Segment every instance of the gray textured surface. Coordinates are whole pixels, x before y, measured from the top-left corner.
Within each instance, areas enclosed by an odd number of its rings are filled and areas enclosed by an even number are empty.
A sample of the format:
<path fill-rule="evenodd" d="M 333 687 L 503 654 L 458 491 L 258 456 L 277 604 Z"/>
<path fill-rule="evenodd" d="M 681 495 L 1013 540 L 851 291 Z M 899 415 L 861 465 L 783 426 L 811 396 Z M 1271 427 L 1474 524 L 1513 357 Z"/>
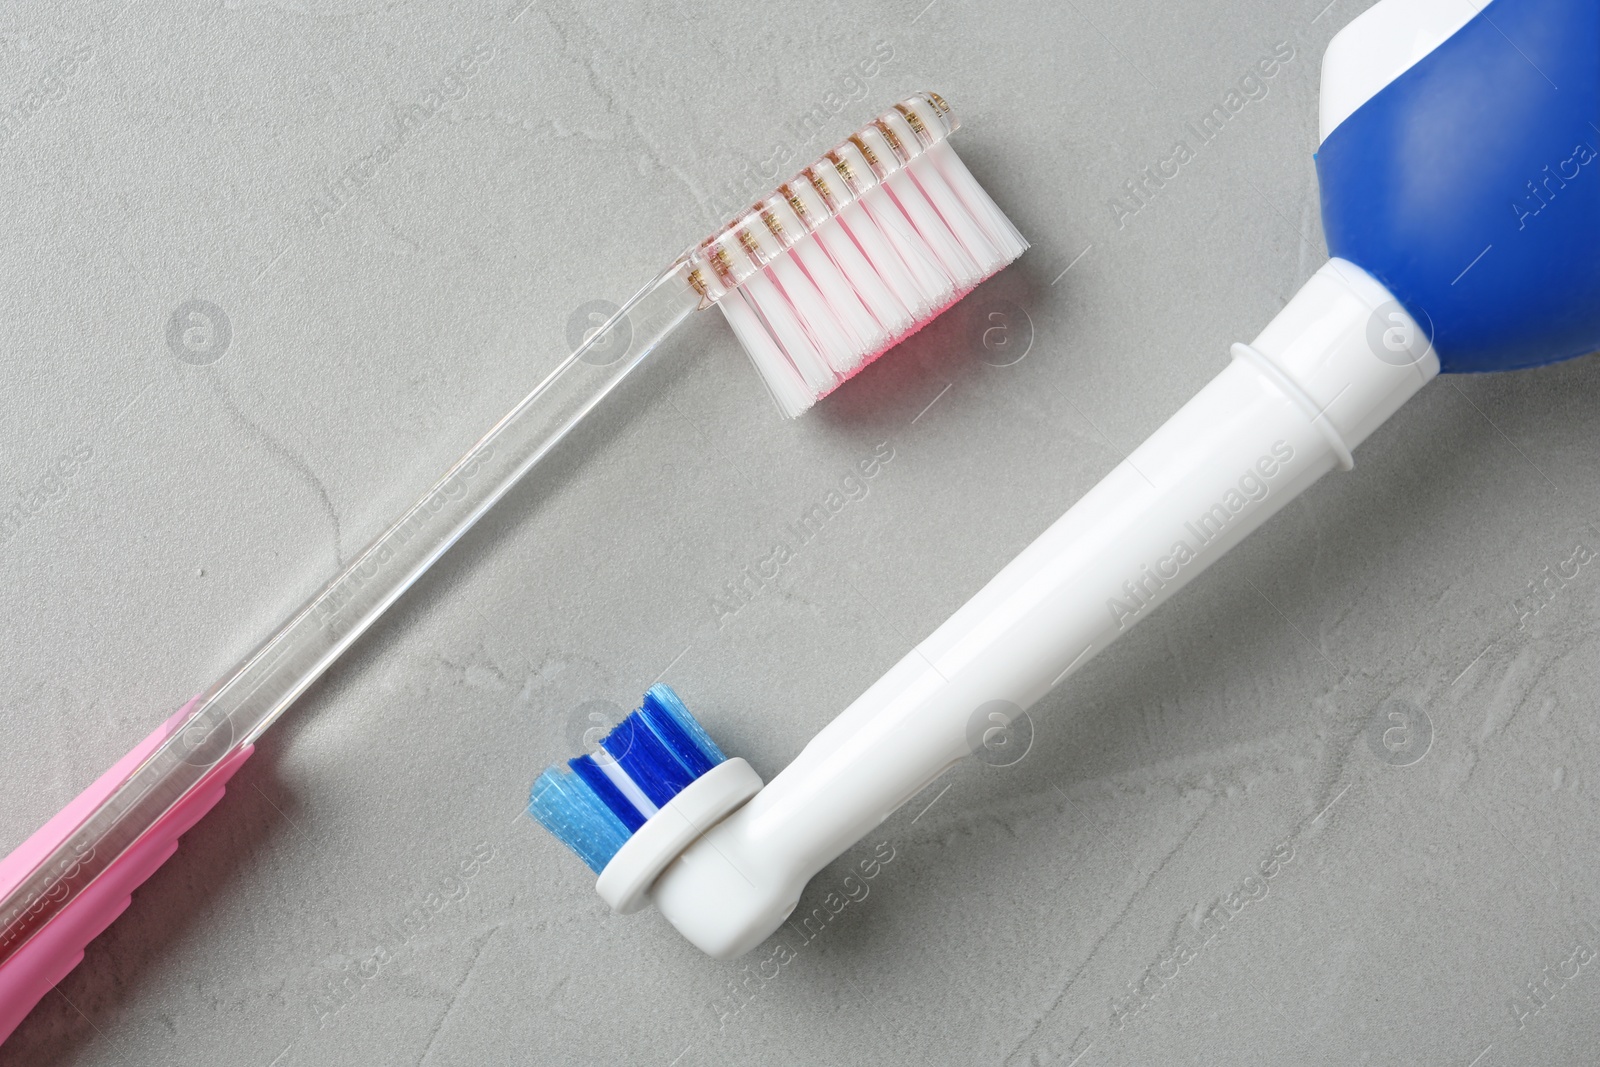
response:
<path fill-rule="evenodd" d="M 1016 767 L 960 766 L 812 885 L 808 908 L 876 847 L 893 859 L 819 936 L 763 970 L 704 960 L 653 915 L 609 917 L 581 866 L 518 813 L 537 769 L 570 751 L 592 700 L 628 705 L 663 671 L 722 741 L 768 775 L 1224 364 L 1228 343 L 1252 336 L 1323 259 L 1311 158 L 1320 50 L 1364 0 L 1213 0 L 1161 9 L 1100 0 L 1054 5 L 921 0 L 754 11 L 701 4 L 582 10 L 564 4 L 156 3 L 11 4 L 0 23 L 0 103 L 13 107 L 1 168 L 0 494 L 30 495 L 64 452 L 90 457 L 0 544 L 7 664 L 0 682 L 0 851 L 7 850 L 269 630 L 553 364 L 581 304 L 623 297 L 760 186 L 739 184 L 777 153 L 790 171 L 893 99 L 935 87 L 966 121 L 956 146 L 1035 245 L 1025 259 L 799 423 L 782 423 L 718 317 L 699 317 L 301 701 L 127 913 L 0 1051 L 9 1064 L 679 1063 L 1587 1063 L 1600 1010 L 1594 707 L 1600 581 L 1587 567 L 1531 619 L 1518 616 L 1530 580 L 1599 539 L 1594 363 L 1431 385 L 1356 457 L 1037 708 L 1035 747 Z M 895 458 L 761 596 L 718 626 L 711 599 L 792 518 L 883 441 Z M 1118 228 L 1108 202 L 1282 41 L 1295 56 L 1151 203 Z M 167 321 L 192 298 L 219 306 L 231 327 L 226 347 L 195 334 L 204 366 L 176 359 Z M 450 98 L 372 170 L 360 164 L 431 91 Z M 1395 706 L 1412 709 L 1398 757 L 1375 745 Z M 822 137 L 795 133 L 808 110 L 839 103 Z M 464 81 L 446 75 L 475 45 L 490 53 Z M 456 897 L 408 928 L 401 923 L 434 892 Z M 345 203 L 323 191 L 355 165 Z"/>

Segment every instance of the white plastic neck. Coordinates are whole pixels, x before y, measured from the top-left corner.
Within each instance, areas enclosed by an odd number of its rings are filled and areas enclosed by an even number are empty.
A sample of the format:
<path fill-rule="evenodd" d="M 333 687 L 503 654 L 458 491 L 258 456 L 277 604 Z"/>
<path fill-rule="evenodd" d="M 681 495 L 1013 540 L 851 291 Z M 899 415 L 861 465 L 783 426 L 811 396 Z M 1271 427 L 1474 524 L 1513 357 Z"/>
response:
<path fill-rule="evenodd" d="M 764 789 L 684 850 L 655 883 L 650 895 L 663 914 L 698 947 L 719 959 L 741 955 L 773 933 L 793 909 L 807 880 L 970 751 L 974 718 L 1000 702 L 1026 709 L 1153 610 L 1323 474 L 1351 462 L 1351 451 L 1439 370 L 1427 336 L 1381 285 L 1351 263 L 1334 259 L 1317 272 L 1252 344 L 1234 346 L 1234 361 L 949 619 L 832 722 Z"/>
<path fill-rule="evenodd" d="M 1422 386 L 1439 373 L 1439 360 L 1431 345 L 1431 325 L 1417 323 L 1385 287 L 1363 269 L 1338 257 L 1321 267 L 1248 347 L 1267 357 L 1310 398 L 1326 422 L 1335 428 L 1347 447 L 1353 450 Z"/>

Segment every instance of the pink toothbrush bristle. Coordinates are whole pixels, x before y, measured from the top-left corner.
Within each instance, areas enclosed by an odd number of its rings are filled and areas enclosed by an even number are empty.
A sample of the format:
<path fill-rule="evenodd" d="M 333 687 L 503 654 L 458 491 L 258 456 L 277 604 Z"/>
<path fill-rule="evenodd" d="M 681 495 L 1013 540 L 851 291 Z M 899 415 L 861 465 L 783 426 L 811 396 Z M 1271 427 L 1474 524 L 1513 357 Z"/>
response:
<path fill-rule="evenodd" d="M 1027 243 L 945 141 L 957 124 L 942 98 L 925 92 L 893 107 L 690 253 L 689 278 L 706 302 L 718 303 L 785 416 L 796 416 L 914 333 L 1026 251 Z"/>
<path fill-rule="evenodd" d="M 975 286 L 960 291 L 951 299 L 932 313 L 914 323 L 912 326 L 866 356 L 856 368 L 818 397 L 819 400 L 829 395 L 845 382 L 858 375 L 879 358 L 923 330 L 977 287 Z M 988 280 L 996 271 L 986 275 L 980 282 Z"/>

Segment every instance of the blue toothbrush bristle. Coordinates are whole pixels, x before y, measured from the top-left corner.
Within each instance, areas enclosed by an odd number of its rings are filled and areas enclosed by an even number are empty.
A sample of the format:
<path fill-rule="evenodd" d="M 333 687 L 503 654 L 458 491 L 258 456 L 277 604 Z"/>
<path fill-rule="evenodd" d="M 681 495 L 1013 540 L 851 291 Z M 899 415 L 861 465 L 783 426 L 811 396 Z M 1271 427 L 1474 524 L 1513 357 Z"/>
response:
<path fill-rule="evenodd" d="M 637 710 L 628 717 L 635 729 L 627 732 L 615 731 L 602 740 L 601 745 L 657 808 L 664 806 L 679 792 L 697 777 L 673 753 Z"/>
<path fill-rule="evenodd" d="M 535 783 L 530 799 L 528 810 L 537 821 L 566 844 L 594 871 L 598 874 L 626 841 L 632 833 L 575 773 L 553 767 L 546 770 Z"/>
<path fill-rule="evenodd" d="M 593 757 L 587 755 L 568 760 L 569 767 L 591 790 L 607 809 L 624 824 L 629 835 L 641 827 L 646 820 L 646 816 L 639 811 L 607 776 Z"/>
<path fill-rule="evenodd" d="M 601 741 L 601 752 L 572 758 L 567 767 L 551 766 L 535 782 L 528 809 L 531 815 L 580 857 L 594 872 L 599 873 L 628 839 L 651 816 L 696 779 L 727 759 L 669 686 L 657 684 L 646 693 L 641 708 L 629 715 Z"/>
<path fill-rule="evenodd" d="M 671 744 L 688 766 L 693 761 L 701 761 L 704 769 L 697 771 L 698 775 L 727 759 L 711 738 L 689 712 L 673 690 L 658 683 L 647 692 L 640 712 L 649 722 L 652 728 L 665 739 L 672 736 Z"/>

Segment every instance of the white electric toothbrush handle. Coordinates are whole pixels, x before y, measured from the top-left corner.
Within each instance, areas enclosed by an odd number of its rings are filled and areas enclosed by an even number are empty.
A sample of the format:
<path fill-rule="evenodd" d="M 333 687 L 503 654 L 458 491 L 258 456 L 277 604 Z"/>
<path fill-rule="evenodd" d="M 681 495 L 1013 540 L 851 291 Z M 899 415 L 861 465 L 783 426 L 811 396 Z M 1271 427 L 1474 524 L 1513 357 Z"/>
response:
<path fill-rule="evenodd" d="M 1334 259 L 1312 278 L 1252 345 L 1234 345 L 1232 363 L 951 617 L 831 723 L 761 792 L 710 832 L 658 880 L 652 897 L 668 918 L 712 955 L 739 954 L 760 942 L 788 913 L 805 881 L 957 761 L 983 743 L 984 733 L 1046 694 L 1332 467 L 1350 465 L 1350 451 L 1439 370 L 1427 338 L 1379 283 L 1350 263 Z"/>

